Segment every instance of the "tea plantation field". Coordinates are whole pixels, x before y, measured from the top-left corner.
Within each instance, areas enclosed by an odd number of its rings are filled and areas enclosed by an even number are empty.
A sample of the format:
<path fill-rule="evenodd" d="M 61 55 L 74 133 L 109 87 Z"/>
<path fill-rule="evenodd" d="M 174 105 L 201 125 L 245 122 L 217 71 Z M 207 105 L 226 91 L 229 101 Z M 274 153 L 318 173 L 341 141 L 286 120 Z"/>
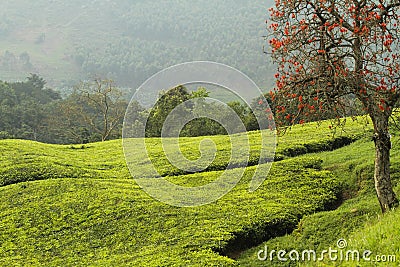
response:
<path fill-rule="evenodd" d="M 311 156 L 317 156 L 323 160 L 322 168 L 331 171 L 343 185 L 343 196 L 345 200 L 342 205 L 335 210 L 306 215 L 297 226 L 293 233 L 280 237 L 274 238 L 241 254 L 238 260 L 240 266 L 400 266 L 400 223 L 399 219 L 400 213 L 398 209 L 382 216 L 374 188 L 373 174 L 374 168 L 374 145 L 370 138 L 363 138 L 348 146 L 329 152 L 324 152 L 297 157 L 301 159 Z M 301 251 L 313 250 L 317 252 L 317 260 L 300 260 L 285 262 L 279 260 L 275 257 L 260 261 L 257 254 L 267 247 L 269 252 L 273 250 Z M 400 196 L 400 131 L 392 126 L 391 175 L 396 194 Z M 324 255 L 324 260 L 320 261 L 322 251 L 330 248 L 344 254 L 356 250 L 361 254 L 366 250 L 371 250 L 370 261 L 364 261 L 360 255 L 360 261 L 346 260 L 345 255 L 343 260 L 331 260 L 328 255 Z M 343 238 L 347 244 L 345 248 L 339 249 L 336 243 Z"/>
<path fill-rule="evenodd" d="M 396 222 L 397 212 L 378 219 L 379 206 L 374 196 L 372 176 L 373 166 L 373 143 L 369 137 L 371 133 L 364 124 L 350 121 L 344 131 L 337 130 L 335 134 L 329 128 L 329 122 L 325 122 L 319 127 L 315 124 L 297 126 L 279 139 L 274 163 L 266 180 L 257 191 L 250 193 L 248 189 L 250 180 L 259 162 L 260 144 L 260 132 L 250 132 L 250 161 L 237 159 L 233 168 L 227 171 L 233 175 L 244 170 L 244 177 L 232 191 L 214 203 L 198 207 L 173 207 L 154 200 L 136 184 L 127 168 L 120 140 L 82 145 L 51 145 L 19 140 L 0 140 L 0 266 L 257 266 L 274 265 L 280 262 L 262 262 L 257 259 L 257 251 L 266 245 L 284 249 L 297 248 L 318 248 L 331 245 L 340 238 L 346 238 L 354 246 L 360 246 L 367 242 L 371 250 L 378 249 L 377 231 L 385 232 L 390 231 L 389 225 Z M 206 137 L 214 141 L 217 151 L 215 159 L 205 171 L 191 174 L 172 167 L 163 153 L 159 139 L 147 139 L 146 144 L 151 162 L 150 166 L 140 164 L 147 155 L 132 152 L 134 164 L 139 164 L 143 179 L 151 179 L 146 170 L 154 165 L 164 178 L 174 183 L 189 186 L 204 184 L 217 178 L 226 167 L 231 155 L 229 138 L 225 136 Z M 199 144 L 202 138 L 194 138 L 181 138 L 180 145 L 182 153 L 189 158 L 200 157 Z M 400 141 L 394 133 L 393 170 L 396 186 L 400 175 L 397 145 Z M 386 234 L 382 247 L 391 247 L 385 243 L 399 245 L 398 239 L 391 239 L 392 235 Z M 370 226 L 364 232 L 360 231 L 366 223 Z"/>

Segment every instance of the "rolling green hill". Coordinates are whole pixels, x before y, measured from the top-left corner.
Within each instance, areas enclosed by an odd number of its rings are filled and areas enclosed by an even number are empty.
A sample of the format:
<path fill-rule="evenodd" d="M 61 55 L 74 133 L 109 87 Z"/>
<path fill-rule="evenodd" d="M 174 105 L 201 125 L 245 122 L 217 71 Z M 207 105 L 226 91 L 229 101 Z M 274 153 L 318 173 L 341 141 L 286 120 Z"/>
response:
<path fill-rule="evenodd" d="M 370 138 L 363 138 L 350 145 L 331 152 L 322 152 L 305 156 L 319 156 L 323 161 L 322 168 L 333 172 L 345 188 L 343 195 L 346 200 L 338 209 L 305 216 L 292 234 L 272 239 L 243 253 L 238 260 L 240 266 L 399 266 L 400 254 L 399 231 L 400 225 L 397 219 L 400 214 L 399 209 L 382 216 L 376 195 L 373 178 L 374 166 L 374 146 Z M 276 250 L 284 250 L 288 252 L 294 249 L 301 252 L 305 250 L 314 250 L 319 253 L 330 248 L 345 253 L 349 250 L 358 250 L 360 254 L 367 250 L 371 251 L 370 261 L 332 261 L 325 255 L 325 261 L 295 261 L 290 263 L 279 261 L 275 256 L 273 261 L 268 260 L 262 261 L 258 260 L 257 252 L 264 250 L 266 246 L 269 251 Z M 393 127 L 392 132 L 393 137 L 392 141 L 393 147 L 391 154 L 391 175 L 396 194 L 400 195 L 400 134 L 397 128 Z M 346 240 L 348 246 L 343 249 L 338 249 L 337 242 L 341 239 Z M 384 256 L 387 260 L 383 262 L 376 261 L 376 256 Z M 394 262 L 388 259 L 392 256 L 396 258 Z"/>
<path fill-rule="evenodd" d="M 284 249 L 305 247 L 318 248 L 333 244 L 340 238 L 347 238 L 350 244 L 355 246 L 362 245 L 366 236 L 371 250 L 398 244 L 398 239 L 386 238 L 378 245 L 376 231 L 388 231 L 388 225 L 396 221 L 397 212 L 377 220 L 379 206 L 374 194 L 371 173 L 373 165 L 373 144 L 368 137 L 369 128 L 355 122 L 348 122 L 348 132 L 338 132 L 333 136 L 326 121 L 318 128 L 315 123 L 295 127 L 285 135 L 279 138 L 276 160 L 266 180 L 258 190 L 252 193 L 248 192 L 249 181 L 256 166 L 251 160 L 245 170 L 245 176 L 232 191 L 216 202 L 205 206 L 179 208 L 166 205 L 151 198 L 131 178 L 124 159 L 121 140 L 77 146 L 48 145 L 29 141 L 11 140 L 0 141 L 0 214 L 0 266 L 26 265 L 35 266 L 255 266 L 264 266 L 269 263 L 257 260 L 257 251 L 267 243 Z M 193 174 L 180 173 L 166 163 L 166 159 L 159 147 L 159 139 L 148 139 L 149 153 L 153 163 L 171 182 L 188 186 L 200 185 L 216 178 L 225 167 L 230 154 L 223 149 L 230 143 L 226 136 L 209 137 L 216 142 L 219 149 L 210 170 Z M 189 157 L 198 157 L 198 144 L 202 138 L 181 138 L 182 152 Z M 394 133 L 393 167 L 394 181 L 398 183 L 399 142 L 398 135 Z M 251 132 L 251 154 L 257 159 L 257 132 Z M 239 165 L 230 171 L 233 175 L 244 167 Z M 365 232 L 360 232 L 366 222 L 370 225 Z M 138 162 L 147 155 L 136 154 Z"/>

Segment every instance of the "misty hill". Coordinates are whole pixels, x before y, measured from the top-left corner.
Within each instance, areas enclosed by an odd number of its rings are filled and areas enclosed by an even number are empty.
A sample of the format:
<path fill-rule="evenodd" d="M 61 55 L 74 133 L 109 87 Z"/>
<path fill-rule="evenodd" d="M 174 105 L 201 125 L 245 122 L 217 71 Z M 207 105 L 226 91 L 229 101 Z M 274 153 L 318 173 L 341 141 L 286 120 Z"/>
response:
<path fill-rule="evenodd" d="M 207 60 L 221 62 L 237 68 L 247 74 L 264 89 L 273 83 L 269 77 L 274 70 L 271 66 L 270 59 L 263 52 L 265 25 L 267 10 L 274 2 L 269 0 L 243 1 L 238 0 L 216 1 L 185 1 L 173 0 L 149 1 L 113 0 L 103 1 L 95 0 L 83 2 L 82 1 L 40 0 L 36 1 L 16 0 L 17 1 L 2 1 L 0 11 L 0 79 L 5 80 L 23 79 L 31 72 L 40 74 L 53 86 L 60 87 L 72 85 L 81 79 L 85 79 L 94 75 L 100 75 L 115 79 L 120 85 L 135 88 L 152 75 L 163 68 L 176 64 L 193 60 Z"/>

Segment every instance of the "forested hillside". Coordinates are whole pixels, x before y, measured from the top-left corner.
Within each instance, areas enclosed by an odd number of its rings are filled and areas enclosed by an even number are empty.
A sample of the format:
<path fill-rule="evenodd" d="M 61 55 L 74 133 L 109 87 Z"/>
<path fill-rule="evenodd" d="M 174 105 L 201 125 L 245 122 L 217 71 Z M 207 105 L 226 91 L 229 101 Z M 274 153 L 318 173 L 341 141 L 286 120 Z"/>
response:
<path fill-rule="evenodd" d="M 269 57 L 263 55 L 265 21 L 268 7 L 272 5 L 271 0 L 241 1 L 237 0 L 219 1 L 187 1 L 173 0 L 151 1 L 112 0 L 104 1 L 81 1 L 41 0 L 35 1 L 18 0 L 14 1 L 3 1 L 0 5 L 0 80 L 23 80 L 30 72 L 37 73 L 45 78 L 51 86 L 61 88 L 76 84 L 81 79 L 85 79 L 93 75 L 107 76 L 115 80 L 120 85 L 131 88 L 135 88 L 152 75 L 163 68 L 183 62 L 194 60 L 207 60 L 221 62 L 235 67 L 244 72 L 265 89 L 272 84 L 272 69 Z"/>

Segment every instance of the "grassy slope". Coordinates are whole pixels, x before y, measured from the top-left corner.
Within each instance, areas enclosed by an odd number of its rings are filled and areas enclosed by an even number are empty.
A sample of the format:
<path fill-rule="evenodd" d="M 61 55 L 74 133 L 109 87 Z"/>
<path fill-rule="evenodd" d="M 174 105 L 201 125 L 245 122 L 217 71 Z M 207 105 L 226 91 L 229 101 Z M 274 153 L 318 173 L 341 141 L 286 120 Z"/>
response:
<path fill-rule="evenodd" d="M 319 170 L 319 161 L 313 156 L 307 155 L 275 163 L 267 180 L 259 190 L 252 194 L 247 193 L 248 182 L 255 167 L 247 168 L 245 177 L 233 191 L 215 203 L 197 208 L 177 208 L 168 206 L 151 199 L 131 180 L 123 158 L 120 141 L 90 144 L 83 149 L 79 147 L 46 145 L 27 141 L 0 141 L 1 158 L 0 175 L 4 182 L 13 172 L 17 178 L 13 183 L 22 180 L 39 180 L 0 187 L 0 201 L 0 252 L 3 256 L 0 260 L 1 265 L 29 264 L 40 265 L 125 265 L 139 266 L 232 265 L 255 266 L 257 248 L 244 253 L 238 262 L 218 255 L 215 251 L 231 254 L 235 252 L 233 245 L 240 251 L 249 245 L 239 241 L 260 240 L 282 233 L 298 224 L 299 218 L 306 214 L 311 214 L 302 220 L 294 234 L 270 240 L 268 245 L 275 244 L 282 248 L 322 247 L 334 243 L 340 237 L 347 237 L 370 218 L 371 233 L 375 232 L 373 223 L 379 210 L 370 185 L 372 143 L 365 139 L 350 146 L 331 152 L 318 153 L 318 157 L 324 159 L 323 166 L 336 174 L 336 178 L 329 172 Z M 287 147 L 308 144 L 324 143 L 329 132 L 325 126 L 316 129 L 314 124 L 297 128 L 280 140 L 278 151 L 284 151 Z M 349 190 L 360 189 L 356 198 L 348 201 L 337 210 L 330 212 L 314 213 L 331 205 L 335 201 L 337 192 L 343 185 Z M 177 183 L 196 185 L 202 180 L 208 181 L 219 175 L 218 171 L 167 178 Z M 189 146 L 183 153 L 197 151 Z M 398 161 L 397 150 L 394 150 L 394 162 Z M 223 137 L 215 137 L 222 143 L 226 142 Z M 193 146 L 197 147 L 198 142 L 194 138 Z M 347 177 L 358 177 L 351 181 Z M 319 133 L 311 136 L 310 131 Z M 384 217 L 381 224 L 386 225 Z"/>
<path fill-rule="evenodd" d="M 300 215 L 322 209 L 334 201 L 338 185 L 329 173 L 306 168 L 294 175 L 283 175 L 288 171 L 283 164 L 276 167 L 278 179 L 272 179 L 255 194 L 247 194 L 247 183 L 242 183 L 233 191 L 216 203 L 198 208 L 175 208 L 158 202 L 148 197 L 132 180 L 63 179 L 39 181 L 8 186 L 1 189 L 1 239 L 2 265 L 9 265 L 29 261 L 46 265 L 71 264 L 120 265 L 126 261 L 133 266 L 184 265 L 189 263 L 195 265 L 202 266 L 206 260 L 210 265 L 234 263 L 232 261 L 213 252 L 235 238 L 235 234 L 250 233 L 257 237 L 267 234 L 265 230 L 279 222 L 281 229 L 273 228 L 269 231 L 281 231 L 296 224 Z M 292 164 L 298 166 L 302 162 L 296 162 Z"/>
<path fill-rule="evenodd" d="M 337 241 L 343 237 L 349 245 L 344 251 L 357 249 L 362 252 L 367 249 L 373 252 L 371 259 L 378 255 L 395 255 L 398 261 L 394 263 L 376 263 L 361 261 L 359 266 L 392 266 L 397 266 L 400 259 L 400 244 L 398 239 L 400 226 L 398 219 L 400 214 L 398 210 L 385 216 L 381 216 L 380 208 L 375 195 L 373 180 L 374 158 L 374 150 L 373 143 L 368 137 L 336 151 L 318 153 L 318 157 L 324 160 L 323 168 L 331 170 L 347 189 L 344 193 L 347 198 L 351 198 L 336 210 L 309 215 L 302 219 L 293 234 L 273 239 L 242 254 L 239 260 L 240 266 L 297 266 L 298 262 L 285 263 L 274 260 L 259 261 L 256 253 L 267 246 L 269 251 L 282 249 L 289 252 L 293 249 L 300 251 L 312 249 L 318 252 L 330 248 L 337 249 Z M 393 135 L 393 149 L 391 153 L 391 167 L 392 177 L 397 195 L 400 193 L 399 175 L 400 157 L 399 143 L 400 144 L 399 132 L 395 131 Z M 358 264 L 353 261 L 345 262 L 331 261 L 327 259 L 323 262 L 300 262 L 300 266 L 354 266 Z"/>
<path fill-rule="evenodd" d="M 126 165 L 120 140 L 101 143 L 95 143 L 82 146 L 78 145 L 72 146 L 61 146 L 22 141 L 5 140 L 0 142 L 0 151 L 5 152 L 0 154 L 0 186 L 19 182 L 61 177 L 62 178 L 131 178 Z M 329 122 L 323 122 L 319 128 L 315 122 L 305 126 L 295 127 L 290 133 L 279 138 L 279 143 L 276 149 L 276 158 L 283 159 L 293 155 L 299 155 L 322 150 L 331 150 L 334 145 L 340 145 L 349 140 L 362 138 L 364 125 L 360 123 L 349 121 L 346 132 L 337 131 L 334 135 L 329 128 Z M 170 164 L 163 152 L 160 139 L 154 138 L 146 140 L 146 146 L 151 160 L 158 172 L 164 176 L 186 174 Z M 217 153 L 215 159 L 207 170 L 224 170 L 231 157 L 231 146 L 230 139 L 225 136 L 206 137 L 216 143 Z M 139 144 L 143 144 L 143 140 L 136 140 L 138 145 L 133 144 L 129 160 L 134 164 L 142 166 L 138 174 L 141 178 L 152 176 L 149 164 L 145 159 L 144 151 L 139 148 Z M 182 138 L 180 142 L 181 151 L 188 159 L 195 159 L 200 156 L 199 145 L 203 138 Z M 259 132 L 252 132 L 248 135 L 250 151 L 249 165 L 258 165 L 261 146 L 260 142 L 261 138 Z M 239 143 L 247 147 L 246 135 L 239 135 Z M 237 158 L 235 163 L 240 166 L 246 164 L 247 160 L 243 158 Z"/>

